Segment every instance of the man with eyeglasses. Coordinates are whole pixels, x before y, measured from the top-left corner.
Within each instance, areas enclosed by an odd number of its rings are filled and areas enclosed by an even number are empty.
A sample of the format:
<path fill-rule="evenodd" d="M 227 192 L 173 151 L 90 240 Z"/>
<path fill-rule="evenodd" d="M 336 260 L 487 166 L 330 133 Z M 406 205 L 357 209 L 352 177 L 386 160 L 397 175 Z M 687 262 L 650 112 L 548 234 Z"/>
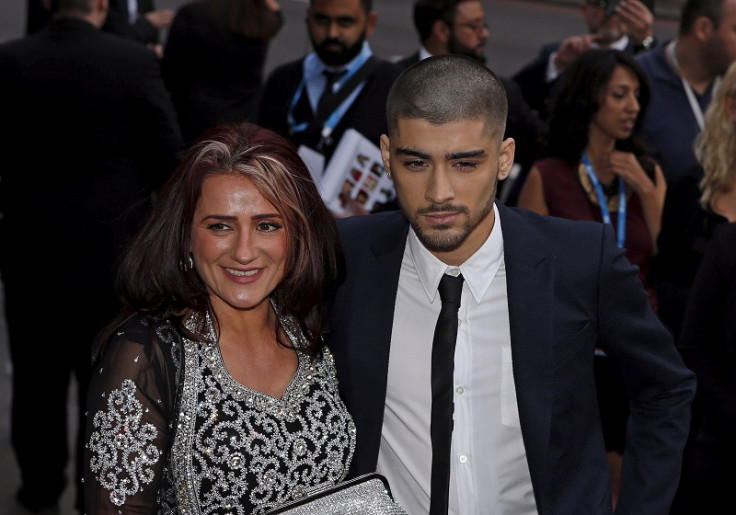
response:
<path fill-rule="evenodd" d="M 549 102 L 553 95 L 557 80 L 574 60 L 587 49 L 598 47 L 613 48 L 630 52 L 635 54 L 653 48 L 656 43 L 653 33 L 654 14 L 654 0 L 582 0 L 580 11 L 588 30 L 586 34 L 570 36 L 560 42 L 556 42 L 544 45 L 536 57 L 511 77 L 520 86 L 526 102 L 545 119 L 549 113 Z"/>
<path fill-rule="evenodd" d="M 447 54 L 459 54 L 467 56 L 486 64 L 485 47 L 490 34 L 482 3 L 478 0 L 415 0 L 413 8 L 413 19 L 420 41 L 420 49 L 397 62 L 403 69 L 429 56 Z M 537 156 L 538 148 L 538 137 L 542 129 L 542 123 L 538 116 L 525 101 L 518 85 L 508 78 L 498 77 L 506 90 L 508 101 L 508 111 L 505 136 L 513 138 L 516 142 L 515 166 L 507 179 L 499 184 L 498 196 L 501 201 L 510 205 L 515 204 L 517 188 L 512 187 L 515 177 L 524 176 L 528 168 Z"/>

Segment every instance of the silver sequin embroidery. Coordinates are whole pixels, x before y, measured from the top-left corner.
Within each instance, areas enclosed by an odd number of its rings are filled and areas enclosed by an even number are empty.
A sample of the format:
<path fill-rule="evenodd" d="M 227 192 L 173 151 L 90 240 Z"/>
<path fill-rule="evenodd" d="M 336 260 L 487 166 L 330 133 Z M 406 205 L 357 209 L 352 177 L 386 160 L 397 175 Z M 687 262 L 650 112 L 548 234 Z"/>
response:
<path fill-rule="evenodd" d="M 120 388 L 110 392 L 107 401 L 107 410 L 96 412 L 93 421 L 95 429 L 91 434 L 88 446 L 92 453 L 90 466 L 102 486 L 110 491 L 110 501 L 117 506 L 122 506 L 129 495 L 133 495 L 141 489 L 142 485 L 150 483 L 154 477 L 151 466 L 157 462 L 161 452 L 151 443 L 157 435 L 157 430 L 153 425 L 145 423 L 141 424 L 142 406 L 135 396 L 136 386 L 132 380 L 124 379 Z"/>
<path fill-rule="evenodd" d="M 160 514 L 176 513 L 184 515 L 216 514 L 231 515 L 262 514 L 268 509 L 301 496 L 316 485 L 335 484 L 345 478 L 355 449 L 355 426 L 338 394 L 334 359 L 327 348 L 320 360 L 300 352 L 297 372 L 280 400 L 236 383 L 226 370 L 209 316 L 205 316 L 205 327 L 209 328 L 208 342 L 197 342 L 184 338 L 172 347 L 179 391 L 179 408 L 169 421 L 173 440 L 164 464 L 162 482 L 158 494 Z M 140 423 L 142 408 L 136 397 L 136 386 L 132 380 L 125 380 L 121 389 L 110 392 L 107 410 L 96 413 L 93 421 L 95 429 L 89 441 L 93 470 L 103 487 L 110 490 L 110 500 L 118 506 L 152 480 L 151 466 L 166 451 L 149 444 L 157 436 L 155 427 Z M 280 324 L 298 350 L 304 345 L 304 338 L 297 324 L 288 317 L 280 317 Z M 165 324 L 155 330 L 160 341 L 173 343 L 170 325 Z M 193 316 L 186 322 L 190 331 L 201 326 L 202 316 Z M 176 349 L 184 349 L 181 358 Z"/>

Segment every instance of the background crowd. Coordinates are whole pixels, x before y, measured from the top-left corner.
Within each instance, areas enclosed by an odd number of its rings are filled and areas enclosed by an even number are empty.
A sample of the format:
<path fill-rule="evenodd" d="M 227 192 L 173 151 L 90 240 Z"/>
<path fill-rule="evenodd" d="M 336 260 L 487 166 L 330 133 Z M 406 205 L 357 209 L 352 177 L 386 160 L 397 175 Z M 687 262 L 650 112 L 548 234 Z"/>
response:
<path fill-rule="evenodd" d="M 52 513 L 67 482 L 80 486 L 80 479 L 63 476 L 70 456 L 77 456 L 77 477 L 82 475 L 83 430 L 76 450 L 67 448 L 66 394 L 72 374 L 77 381 L 79 407 L 84 406 L 91 372 L 88 359 L 96 333 L 117 315 L 115 273 L 126 246 L 146 218 L 152 200 L 172 190 L 165 182 L 201 135 L 221 122 L 251 121 L 288 140 L 320 181 L 306 155 L 328 167 L 346 131 L 352 128 L 383 151 L 389 145 L 380 138 L 392 130 L 384 116 L 389 90 L 403 70 L 430 56 L 458 54 L 484 65 L 494 4 L 472 0 L 416 0 L 411 11 L 418 49 L 399 58 L 375 54 L 371 44 L 376 25 L 381 23 L 368 0 L 313 0 L 305 3 L 305 22 L 310 44 L 303 57 L 265 69 L 269 46 L 286 23 L 278 0 L 196 0 L 171 11 L 150 1 L 78 0 L 28 0 L 27 37 L 0 45 L 0 73 L 10 87 L 0 106 L 13 130 L 0 146 L 8 161 L 0 172 L 0 242 L 22 242 L 23 252 L 10 252 L 4 243 L 0 259 L 13 372 L 12 443 L 22 477 L 16 501 L 32 513 Z M 611 223 L 648 296 L 648 303 L 699 380 L 688 441 L 684 444 L 682 476 L 670 513 L 703 513 L 725 501 L 735 450 L 726 437 L 734 426 L 736 393 L 735 280 L 733 254 L 736 205 L 736 63 L 736 0 L 687 0 L 682 3 L 675 38 L 659 40 L 654 31 L 655 2 L 635 0 L 583 0 L 579 8 L 588 31 L 544 45 L 512 74 L 497 77 L 509 102 L 502 137 L 516 140 L 512 164 L 499 176 L 498 203 L 556 217 Z M 632 377 L 596 348 L 595 381 L 608 459 L 613 506 L 617 503 L 625 470 Z M 412 206 L 405 192 L 369 211 L 347 195 L 348 214 L 374 214 Z M 127 309 L 149 309 L 147 302 L 128 302 Z M 176 307 L 202 310 L 201 301 Z M 80 409 L 78 427 L 89 423 Z M 177 265 L 186 268 L 186 248 Z M 43 409 L 27 409 L 44 398 Z M 627 353 L 612 343 L 609 351 Z M 267 313 L 268 327 L 278 323 Z"/>

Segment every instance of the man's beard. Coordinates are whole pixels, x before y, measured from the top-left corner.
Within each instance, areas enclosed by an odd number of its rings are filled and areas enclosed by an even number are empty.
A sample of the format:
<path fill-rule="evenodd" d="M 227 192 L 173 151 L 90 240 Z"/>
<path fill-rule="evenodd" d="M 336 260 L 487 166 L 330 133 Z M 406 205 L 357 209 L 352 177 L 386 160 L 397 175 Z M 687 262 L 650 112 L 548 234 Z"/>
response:
<path fill-rule="evenodd" d="M 323 63 L 329 66 L 341 66 L 346 64 L 355 58 L 361 52 L 366 36 L 365 29 L 354 45 L 348 47 L 343 42 L 336 39 L 324 39 L 321 44 L 316 44 L 314 38 L 310 35 L 311 42 L 315 52 Z M 327 49 L 327 45 L 339 45 L 340 50 Z"/>
<path fill-rule="evenodd" d="M 410 224 L 414 230 L 418 238 L 427 249 L 433 252 L 450 252 L 455 250 L 461 246 L 472 232 L 488 217 L 493 208 L 493 199 L 495 196 L 495 189 L 494 193 L 476 216 L 467 220 L 461 227 L 459 231 L 454 231 L 432 228 L 435 231 L 425 231 L 416 220 L 423 214 L 427 214 L 433 212 L 439 212 L 450 207 L 440 205 L 418 210 L 410 219 Z M 465 206 L 453 206 L 454 209 L 467 215 L 471 214 Z"/>
<path fill-rule="evenodd" d="M 453 54 L 458 54 L 470 57 L 484 65 L 486 61 L 486 57 L 484 53 L 479 54 L 472 48 L 461 44 L 455 36 L 455 35 L 451 33 L 448 40 L 448 53 Z"/>

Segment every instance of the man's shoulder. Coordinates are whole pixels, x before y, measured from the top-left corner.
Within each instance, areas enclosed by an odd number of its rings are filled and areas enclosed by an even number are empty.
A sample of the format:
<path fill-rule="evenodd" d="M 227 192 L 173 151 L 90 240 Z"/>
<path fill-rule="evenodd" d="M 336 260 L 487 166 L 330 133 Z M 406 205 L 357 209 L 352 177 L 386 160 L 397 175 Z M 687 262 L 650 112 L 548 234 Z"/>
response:
<path fill-rule="evenodd" d="M 420 61 L 420 55 L 419 51 L 416 51 L 398 60 L 395 64 L 403 70 L 416 63 Z"/>
<path fill-rule="evenodd" d="M 667 61 L 666 54 L 666 44 L 656 46 L 650 50 L 635 55 L 636 60 L 650 80 L 664 80 L 669 81 L 678 78 Z"/>
<path fill-rule="evenodd" d="M 352 216 L 336 220 L 337 226 L 343 241 L 364 242 L 378 238 L 382 239 L 393 236 L 402 232 L 408 230 L 408 221 L 400 210 L 394 210 L 365 215 Z"/>
<path fill-rule="evenodd" d="M 371 74 L 371 76 L 381 80 L 382 81 L 387 80 L 393 83 L 393 80 L 400 75 L 403 70 L 398 64 L 382 58 L 375 57 L 377 62 L 375 68 Z"/>
<path fill-rule="evenodd" d="M 278 84 L 276 81 L 282 81 L 286 80 L 290 82 L 296 79 L 300 80 L 303 75 L 303 68 L 304 58 L 293 60 L 277 65 L 268 75 L 267 81 Z"/>
<path fill-rule="evenodd" d="M 527 70 L 541 66 L 545 66 L 551 54 L 557 50 L 562 42 L 556 41 L 542 45 L 535 57 L 523 65 L 522 67 L 516 75 L 525 70 Z"/>
<path fill-rule="evenodd" d="M 566 246 L 572 241 L 586 241 L 589 236 L 600 235 L 603 228 L 601 223 L 587 220 L 575 220 L 547 215 L 542 215 L 520 207 L 510 206 L 499 206 L 499 211 L 501 215 L 502 224 L 517 226 L 513 229 L 524 229 L 525 235 L 533 234 L 536 241 L 545 241 Z"/>

